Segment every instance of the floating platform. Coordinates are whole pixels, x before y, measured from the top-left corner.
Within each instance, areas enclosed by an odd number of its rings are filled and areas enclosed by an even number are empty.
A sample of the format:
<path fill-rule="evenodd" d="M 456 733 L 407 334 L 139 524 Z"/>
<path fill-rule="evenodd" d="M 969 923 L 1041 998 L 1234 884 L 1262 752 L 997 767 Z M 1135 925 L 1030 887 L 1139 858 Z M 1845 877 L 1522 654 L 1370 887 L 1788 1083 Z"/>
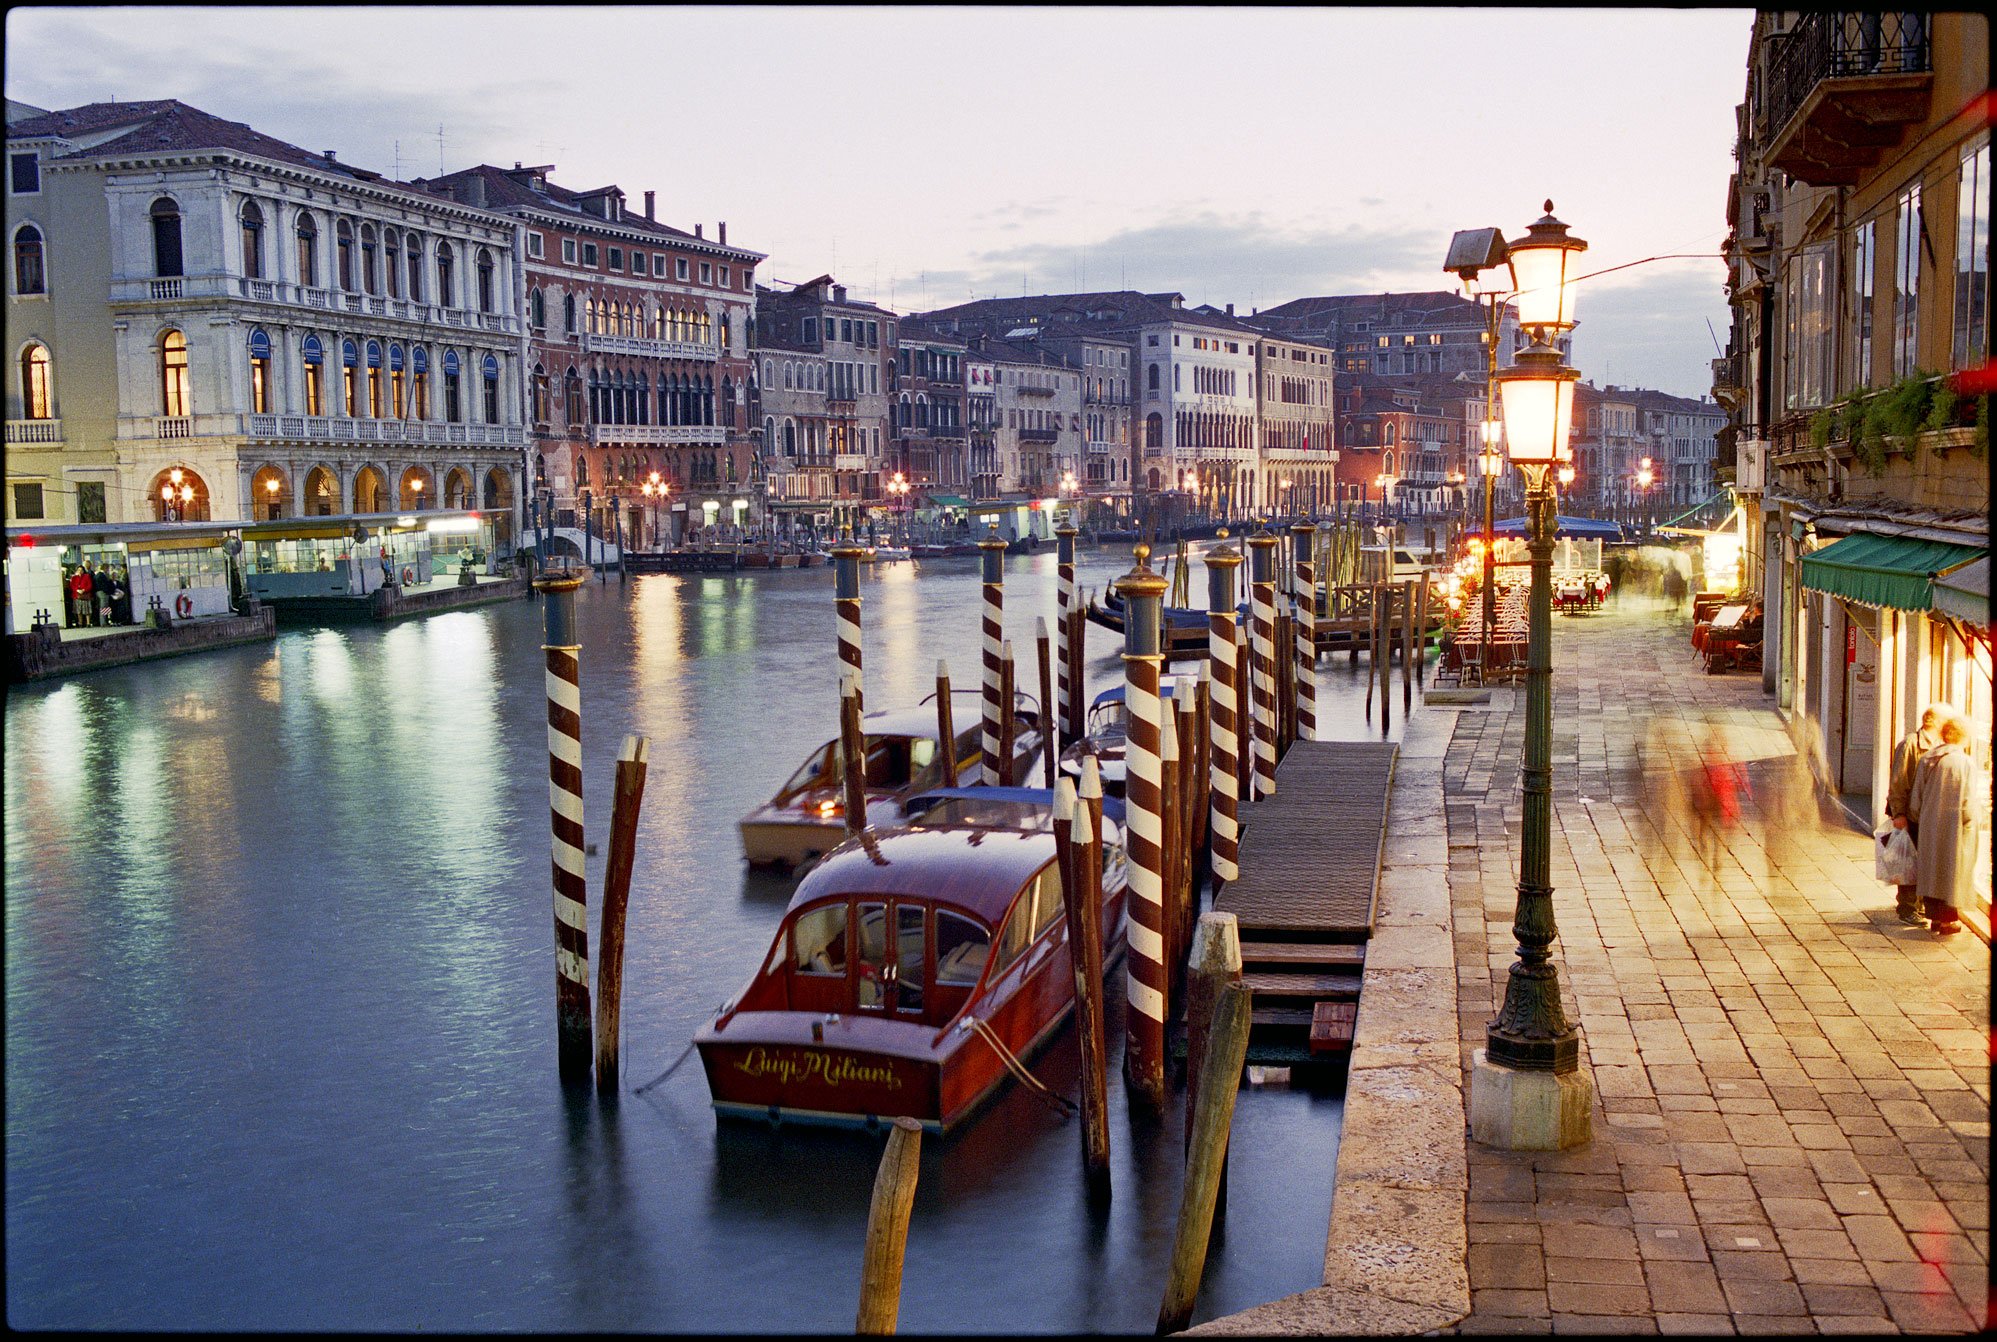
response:
<path fill-rule="evenodd" d="M 276 630 L 272 607 L 264 604 L 247 613 L 178 620 L 165 629 L 141 625 L 65 632 L 52 624 L 7 636 L 7 679 L 12 683 L 24 683 L 224 647 L 273 640 Z"/>
<path fill-rule="evenodd" d="M 391 585 L 363 595 L 328 595 L 276 598 L 265 603 L 267 609 L 274 609 L 283 625 L 369 620 L 383 622 L 520 598 L 529 593 L 529 581 L 524 575 L 485 579 L 471 585 L 435 583 L 407 590 Z"/>

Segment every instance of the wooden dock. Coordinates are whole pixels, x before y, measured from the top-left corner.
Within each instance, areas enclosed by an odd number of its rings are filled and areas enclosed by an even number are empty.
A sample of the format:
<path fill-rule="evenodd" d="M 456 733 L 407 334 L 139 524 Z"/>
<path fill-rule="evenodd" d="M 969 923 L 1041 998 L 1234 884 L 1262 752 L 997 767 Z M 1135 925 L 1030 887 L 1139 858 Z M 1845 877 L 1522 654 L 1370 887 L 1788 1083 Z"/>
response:
<path fill-rule="evenodd" d="M 1255 993 L 1249 1061 L 1276 1065 L 1321 1062 L 1349 1050 L 1366 950 L 1373 924 L 1390 789 L 1398 748 L 1390 742 L 1294 742 L 1278 767 L 1276 793 L 1245 810 L 1240 858 L 1241 878 L 1222 889 L 1212 907 L 1235 915 L 1239 928 L 1245 984 Z"/>

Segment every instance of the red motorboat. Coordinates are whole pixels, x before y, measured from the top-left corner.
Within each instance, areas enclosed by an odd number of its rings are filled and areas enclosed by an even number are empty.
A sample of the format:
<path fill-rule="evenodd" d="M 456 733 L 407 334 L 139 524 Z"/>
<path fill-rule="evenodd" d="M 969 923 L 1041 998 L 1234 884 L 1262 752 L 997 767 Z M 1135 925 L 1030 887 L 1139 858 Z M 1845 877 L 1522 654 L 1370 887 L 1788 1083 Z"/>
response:
<path fill-rule="evenodd" d="M 905 1114 L 935 1132 L 949 1132 L 996 1094 L 1009 1072 L 983 1028 L 1022 1060 L 1047 1043 L 1074 1008 L 1074 977 L 1046 789 L 976 787 L 941 790 L 910 802 L 921 814 L 910 827 L 866 833 L 830 852 L 799 884 L 759 973 L 695 1038 L 719 1116 L 870 1128 Z M 1105 964 L 1123 951 L 1126 883 L 1120 803 L 1105 800 L 1105 870 L 1099 902 Z"/>

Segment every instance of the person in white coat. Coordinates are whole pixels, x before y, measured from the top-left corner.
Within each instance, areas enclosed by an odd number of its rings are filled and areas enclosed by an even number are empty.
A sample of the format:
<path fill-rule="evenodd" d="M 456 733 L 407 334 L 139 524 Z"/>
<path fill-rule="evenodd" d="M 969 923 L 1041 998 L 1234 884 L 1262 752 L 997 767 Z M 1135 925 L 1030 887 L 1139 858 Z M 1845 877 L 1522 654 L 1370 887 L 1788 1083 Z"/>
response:
<path fill-rule="evenodd" d="M 1922 712 L 1917 730 L 1902 738 L 1894 748 L 1885 811 L 1893 827 L 1906 830 L 1918 852 L 1920 832 L 1911 825 L 1908 812 L 1916 768 L 1923 756 L 1941 743 L 1939 728 L 1949 712 L 1942 705 L 1929 705 Z M 1926 927 L 1927 921 L 1921 912 L 1915 885 L 1896 885 L 1896 911 L 1900 921 L 1915 927 Z"/>
<path fill-rule="evenodd" d="M 1938 937 L 1961 932 L 1959 910 L 1970 900 L 1976 859 L 1975 840 L 1983 821 L 1984 790 L 1979 784 L 1977 767 L 1965 748 L 1967 725 L 1961 717 L 1949 716 L 1940 728 L 1941 744 L 1923 756 L 1916 768 L 1908 816 L 1920 831 L 1916 854 L 1916 884 L 1924 912 Z"/>

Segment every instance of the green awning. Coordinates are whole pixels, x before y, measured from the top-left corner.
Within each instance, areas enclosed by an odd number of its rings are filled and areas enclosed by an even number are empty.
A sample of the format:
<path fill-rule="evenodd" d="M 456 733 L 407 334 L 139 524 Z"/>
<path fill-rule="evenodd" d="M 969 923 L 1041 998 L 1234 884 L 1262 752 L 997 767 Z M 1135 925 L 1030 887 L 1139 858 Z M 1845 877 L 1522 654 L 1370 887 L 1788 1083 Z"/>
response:
<path fill-rule="evenodd" d="M 1960 545 L 1859 532 L 1801 558 L 1801 586 L 1871 606 L 1921 612 L 1932 609 L 1935 575 L 1980 557 L 1988 552 Z"/>
<path fill-rule="evenodd" d="M 1980 627 L 1989 625 L 1989 559 L 1986 555 L 1969 564 L 1938 576 L 1934 581 L 1934 610 Z"/>
<path fill-rule="evenodd" d="M 969 506 L 969 502 L 960 495 L 929 495 L 929 503 L 934 506 L 958 508 L 965 508 Z"/>

